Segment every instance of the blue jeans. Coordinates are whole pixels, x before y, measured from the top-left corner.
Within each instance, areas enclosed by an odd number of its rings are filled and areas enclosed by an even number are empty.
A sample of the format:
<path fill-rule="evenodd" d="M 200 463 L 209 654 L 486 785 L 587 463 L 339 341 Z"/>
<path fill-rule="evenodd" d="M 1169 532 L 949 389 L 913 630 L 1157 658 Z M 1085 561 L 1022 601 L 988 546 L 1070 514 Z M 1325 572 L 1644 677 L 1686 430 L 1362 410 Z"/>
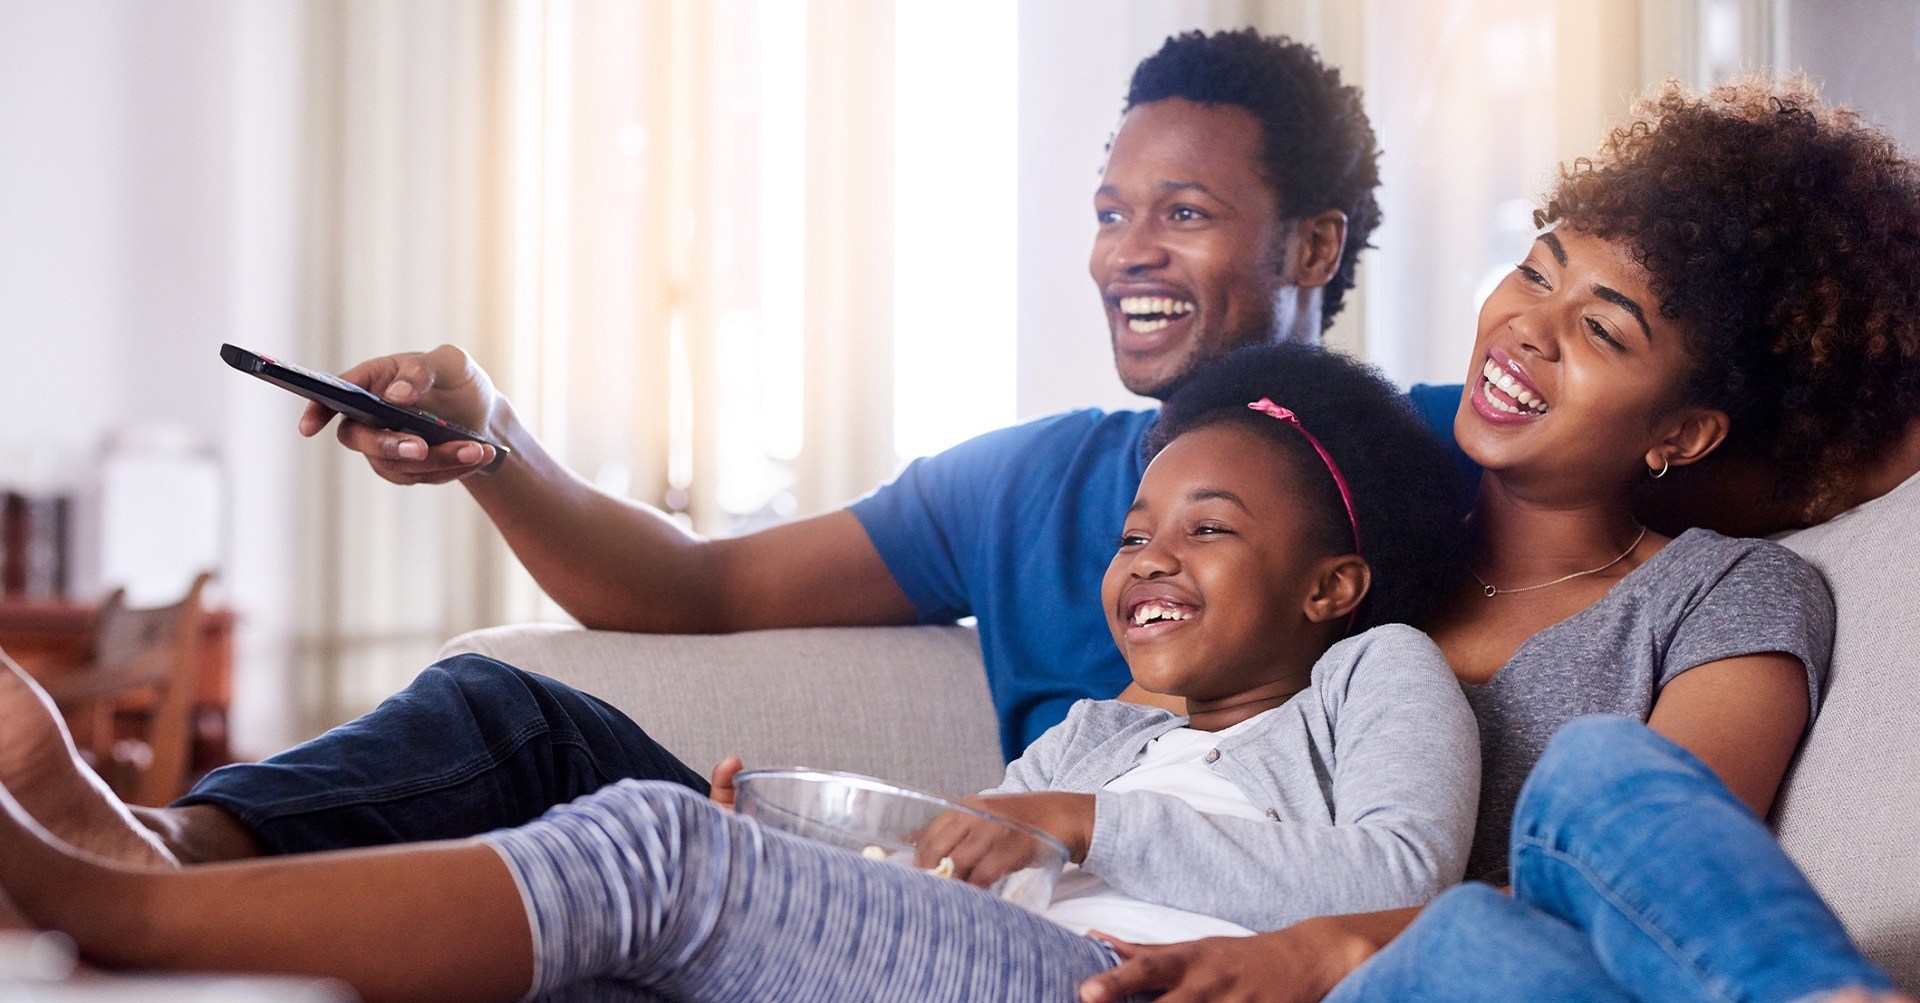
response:
<path fill-rule="evenodd" d="M 1587 717 L 1569 723 L 1558 732 L 1525 784 L 1517 804 L 1510 851 L 1512 896 L 1478 883 L 1458 887 L 1436 899 L 1402 935 L 1335 989 L 1329 1003 L 1363 1000 L 1793 1001 L 1849 986 L 1891 990 L 1890 980 L 1858 953 L 1840 924 L 1765 827 L 1698 759 L 1637 721 L 1618 717 Z"/>
<path fill-rule="evenodd" d="M 708 782 L 653 741 L 638 725 L 607 703 L 555 681 L 482 656 L 467 653 L 438 662 L 367 715 L 263 762 L 232 765 L 211 773 L 177 804 L 210 804 L 226 810 L 251 831 L 268 853 L 293 853 L 463 837 L 530 822 L 555 805 L 564 804 L 622 779 L 668 780 L 706 794 Z"/>

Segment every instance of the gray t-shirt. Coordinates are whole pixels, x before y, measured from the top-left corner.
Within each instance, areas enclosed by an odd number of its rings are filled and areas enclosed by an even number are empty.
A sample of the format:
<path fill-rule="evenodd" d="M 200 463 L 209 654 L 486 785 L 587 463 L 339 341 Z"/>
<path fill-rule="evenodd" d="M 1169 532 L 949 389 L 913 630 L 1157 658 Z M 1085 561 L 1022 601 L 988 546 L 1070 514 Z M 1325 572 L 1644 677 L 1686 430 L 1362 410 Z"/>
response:
<path fill-rule="evenodd" d="M 1597 603 L 1528 639 L 1486 685 L 1465 686 L 1479 725 L 1483 766 L 1478 823 L 1467 876 L 1504 884 L 1512 813 L 1523 782 L 1553 734 L 1563 723 L 1582 715 L 1604 713 L 1648 720 L 1660 690 L 1681 674 L 1706 662 L 1773 651 L 1793 655 L 1806 666 L 1811 705 L 1817 709 L 1832 645 L 1834 610 L 1826 585 L 1814 569 L 1785 548 L 1767 541 L 1729 538 L 1697 528 L 1684 533 L 1622 579 Z"/>

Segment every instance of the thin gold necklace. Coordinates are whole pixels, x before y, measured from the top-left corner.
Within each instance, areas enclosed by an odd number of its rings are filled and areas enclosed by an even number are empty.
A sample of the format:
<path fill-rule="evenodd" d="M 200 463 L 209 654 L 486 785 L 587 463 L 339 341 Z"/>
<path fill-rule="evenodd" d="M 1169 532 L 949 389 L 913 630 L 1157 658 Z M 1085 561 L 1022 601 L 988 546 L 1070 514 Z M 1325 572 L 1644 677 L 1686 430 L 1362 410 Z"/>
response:
<path fill-rule="evenodd" d="M 1613 567 L 1632 553 L 1642 541 L 1647 533 L 1647 528 L 1642 526 L 1639 534 L 1631 544 L 1619 555 L 1602 565 L 1591 569 L 1574 573 L 1540 584 L 1517 588 L 1500 589 L 1488 583 L 1475 571 L 1469 566 L 1470 573 L 1482 587 L 1487 598 L 1492 598 L 1500 594 L 1512 594 L 1526 592 L 1553 586 L 1578 578 L 1599 573 Z"/>

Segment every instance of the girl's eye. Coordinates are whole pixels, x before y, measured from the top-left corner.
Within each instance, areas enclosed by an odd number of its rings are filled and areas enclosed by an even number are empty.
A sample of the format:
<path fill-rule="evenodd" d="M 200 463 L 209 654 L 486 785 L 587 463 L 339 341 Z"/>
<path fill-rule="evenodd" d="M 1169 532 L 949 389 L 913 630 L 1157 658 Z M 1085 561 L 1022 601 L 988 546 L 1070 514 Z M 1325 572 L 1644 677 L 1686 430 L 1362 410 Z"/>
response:
<path fill-rule="evenodd" d="M 1516 266 L 1516 270 L 1529 282 L 1543 288 L 1552 288 L 1541 273 L 1523 261 Z"/>
<path fill-rule="evenodd" d="M 1230 535 L 1233 531 L 1229 528 L 1225 526 L 1214 524 L 1205 524 L 1194 527 L 1193 535 Z"/>
<path fill-rule="evenodd" d="M 1611 335 L 1602 324 L 1591 318 L 1587 318 L 1586 322 L 1593 335 L 1617 351 L 1625 352 L 1625 346 Z"/>
<path fill-rule="evenodd" d="M 1119 544 L 1120 549 L 1143 546 L 1148 542 L 1146 534 L 1140 533 L 1125 533 L 1120 537 Z"/>

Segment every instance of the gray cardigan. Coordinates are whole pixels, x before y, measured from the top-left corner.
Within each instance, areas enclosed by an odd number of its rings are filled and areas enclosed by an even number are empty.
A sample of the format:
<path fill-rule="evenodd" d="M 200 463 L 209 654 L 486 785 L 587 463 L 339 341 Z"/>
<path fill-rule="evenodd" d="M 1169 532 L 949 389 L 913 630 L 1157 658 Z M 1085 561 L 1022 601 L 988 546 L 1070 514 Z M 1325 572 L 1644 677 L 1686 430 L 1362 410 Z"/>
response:
<path fill-rule="evenodd" d="M 1318 915 L 1380 910 L 1421 904 L 1462 878 L 1474 831 L 1481 759 L 1474 716 L 1444 656 L 1426 635 L 1406 625 L 1387 625 L 1338 643 L 1314 665 L 1309 686 L 1252 728 L 1222 741 L 1210 766 L 1242 791 L 1268 818 L 1250 819 L 1200 813 L 1175 796 L 1152 792 L 1101 793 L 1100 788 L 1133 767 L 1147 742 L 1187 723 L 1168 711 L 1114 701 L 1083 700 L 1011 765 L 997 793 L 1049 790 L 1096 794 L 1095 828 L 1084 866 L 1124 894 L 1266 930 Z"/>

